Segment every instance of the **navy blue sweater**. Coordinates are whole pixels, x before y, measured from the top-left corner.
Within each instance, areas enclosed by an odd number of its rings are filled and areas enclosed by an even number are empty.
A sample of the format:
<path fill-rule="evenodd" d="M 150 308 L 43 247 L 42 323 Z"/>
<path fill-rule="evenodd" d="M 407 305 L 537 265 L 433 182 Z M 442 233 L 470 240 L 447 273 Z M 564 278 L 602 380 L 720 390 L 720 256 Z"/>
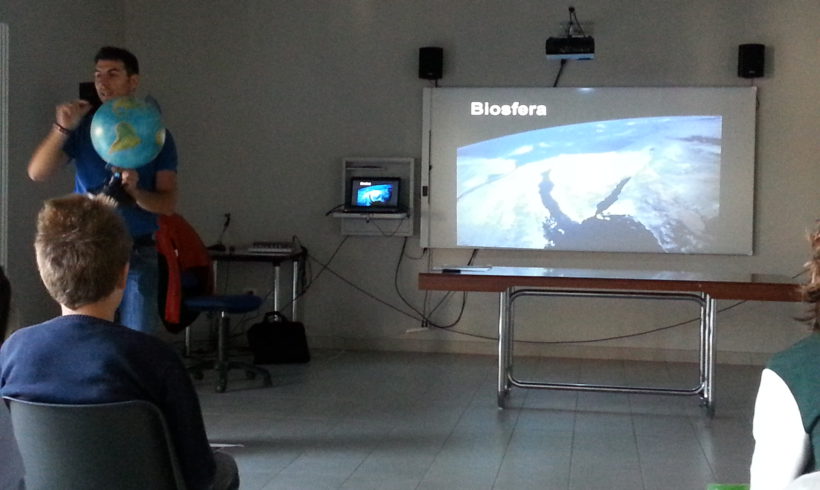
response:
<path fill-rule="evenodd" d="M 0 391 L 2 395 L 32 401 L 73 404 L 103 403 L 139 399 L 154 403 L 163 413 L 177 451 L 188 489 L 210 488 L 215 472 L 215 463 L 207 439 L 198 399 L 189 376 L 178 354 L 161 339 L 100 319 L 81 315 L 68 315 L 16 331 L 0 348 Z"/>

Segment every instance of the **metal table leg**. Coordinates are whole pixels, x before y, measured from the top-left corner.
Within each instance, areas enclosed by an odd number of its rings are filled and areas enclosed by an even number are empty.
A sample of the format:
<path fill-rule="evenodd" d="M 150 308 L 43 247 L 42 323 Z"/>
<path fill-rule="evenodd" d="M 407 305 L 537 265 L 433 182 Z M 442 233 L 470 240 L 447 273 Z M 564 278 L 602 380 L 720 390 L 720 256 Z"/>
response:
<path fill-rule="evenodd" d="M 292 262 L 292 273 L 291 296 L 291 303 L 292 307 L 291 312 L 291 318 L 294 322 L 298 320 L 297 316 L 298 316 L 297 302 L 299 293 L 298 288 L 299 283 L 298 282 L 299 278 L 300 266 L 300 258 L 295 258 Z"/>
<path fill-rule="evenodd" d="M 498 374 L 497 397 L 498 409 L 505 409 L 506 399 L 509 389 L 508 382 L 509 352 L 508 343 L 509 345 L 508 334 L 509 320 L 508 316 L 509 306 L 509 291 L 504 291 L 499 294 L 498 338 Z"/>
<path fill-rule="evenodd" d="M 705 342 L 705 369 L 706 373 L 703 396 L 704 404 L 708 415 L 712 417 L 715 411 L 714 388 L 715 356 L 716 328 L 715 329 L 717 307 L 716 300 L 709 295 L 704 293 L 704 308 L 705 326 L 704 330 Z"/>
<path fill-rule="evenodd" d="M 714 378 L 715 305 L 715 300 L 704 293 L 640 291 L 586 290 L 564 290 L 550 289 L 512 288 L 501 292 L 499 302 L 498 376 L 498 406 L 503 409 L 511 387 L 534 389 L 548 389 L 646 394 L 681 395 L 699 395 L 710 417 L 714 412 L 713 384 Z M 697 302 L 700 308 L 699 359 L 699 373 L 697 386 L 689 388 L 673 388 L 642 386 L 626 386 L 572 383 L 548 383 L 516 379 L 513 372 L 514 354 L 514 301 L 521 296 L 582 297 L 669 300 L 680 300 Z"/>

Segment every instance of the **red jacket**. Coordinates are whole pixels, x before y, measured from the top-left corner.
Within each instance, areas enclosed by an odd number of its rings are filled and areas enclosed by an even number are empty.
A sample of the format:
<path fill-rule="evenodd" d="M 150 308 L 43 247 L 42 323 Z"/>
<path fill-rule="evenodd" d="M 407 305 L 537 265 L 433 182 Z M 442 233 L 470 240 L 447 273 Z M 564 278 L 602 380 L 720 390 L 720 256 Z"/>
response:
<path fill-rule="evenodd" d="M 192 322 L 195 315 L 186 322 L 186 316 L 183 312 L 182 303 L 185 296 L 211 295 L 213 290 L 213 278 L 212 263 L 207 249 L 193 227 L 179 214 L 159 216 L 159 229 L 156 234 L 156 245 L 159 254 L 167 266 L 167 277 L 160 277 L 160 285 L 167 284 L 166 290 L 163 294 L 161 286 L 159 300 L 161 317 L 169 331 L 179 332 Z"/>

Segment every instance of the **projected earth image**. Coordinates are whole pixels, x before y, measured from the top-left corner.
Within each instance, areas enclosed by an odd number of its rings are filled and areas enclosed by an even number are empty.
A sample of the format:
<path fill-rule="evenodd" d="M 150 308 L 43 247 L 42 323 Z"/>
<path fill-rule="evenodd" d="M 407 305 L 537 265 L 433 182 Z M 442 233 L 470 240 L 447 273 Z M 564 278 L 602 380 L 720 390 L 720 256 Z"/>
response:
<path fill-rule="evenodd" d="M 392 186 L 388 184 L 378 184 L 376 185 L 371 185 L 357 190 L 356 199 L 356 204 L 359 206 L 370 206 L 376 203 L 386 203 L 390 201 L 392 194 Z"/>
<path fill-rule="evenodd" d="M 593 251 L 606 250 L 646 252 L 695 253 L 708 249 L 719 208 L 721 145 L 721 116 L 678 116 L 601 121 L 534 130 L 485 141 L 459 148 L 457 158 L 457 242 L 459 246 Z"/>

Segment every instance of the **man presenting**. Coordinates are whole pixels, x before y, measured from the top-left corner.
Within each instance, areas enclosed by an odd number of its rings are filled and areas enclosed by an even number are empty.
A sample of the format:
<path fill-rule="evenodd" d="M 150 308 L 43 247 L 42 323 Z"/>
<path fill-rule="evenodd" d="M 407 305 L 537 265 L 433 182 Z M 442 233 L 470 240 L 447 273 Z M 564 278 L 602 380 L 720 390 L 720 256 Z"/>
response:
<path fill-rule="evenodd" d="M 157 255 L 154 242 L 158 214 L 170 214 L 175 211 L 177 196 L 177 153 L 172 135 L 167 130 L 165 142 L 158 156 L 151 162 L 137 169 L 121 169 L 109 167 L 96 152 L 91 141 L 90 128 L 92 117 L 92 105 L 83 99 L 58 105 L 51 130 L 35 151 L 28 166 L 28 176 L 35 181 L 46 180 L 69 162 L 73 162 L 76 169 L 74 192 L 81 193 L 100 193 L 116 171 L 120 174 L 123 191 L 136 202 L 132 205 L 120 205 L 119 211 L 125 219 L 134 244 L 130 260 L 130 268 L 127 287 L 119 308 L 119 322 L 130 328 L 155 335 L 159 324 L 157 303 L 158 275 Z M 116 97 L 134 95 L 139 85 L 139 66 L 137 58 L 124 48 L 102 47 L 96 55 L 94 75 L 95 87 L 101 101 L 105 102 Z"/>

